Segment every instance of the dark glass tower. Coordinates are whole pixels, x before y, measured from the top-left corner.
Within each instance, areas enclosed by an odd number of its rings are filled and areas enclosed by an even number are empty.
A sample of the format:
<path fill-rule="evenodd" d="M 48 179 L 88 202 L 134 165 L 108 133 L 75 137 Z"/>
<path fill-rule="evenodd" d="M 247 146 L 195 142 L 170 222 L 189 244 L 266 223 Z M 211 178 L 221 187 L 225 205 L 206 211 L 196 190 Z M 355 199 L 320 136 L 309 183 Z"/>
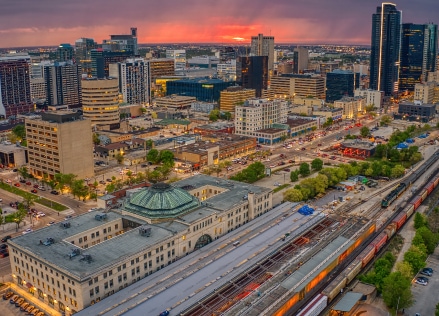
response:
<path fill-rule="evenodd" d="M 416 83 L 426 82 L 427 77 L 427 72 L 435 71 L 436 67 L 437 41 L 437 25 L 431 24 L 420 25 L 418 24 L 407 23 L 402 25 L 401 55 L 400 74 L 400 90 L 406 90 L 413 91 Z"/>
<path fill-rule="evenodd" d="M 381 7 L 377 7 L 376 13 L 373 14 L 372 19 L 371 55 L 370 66 L 370 87 L 375 90 L 383 91 L 387 95 L 392 95 L 398 91 L 399 72 L 401 37 L 401 11 L 396 10 L 396 6 L 391 3 L 382 3 Z"/>
<path fill-rule="evenodd" d="M 61 62 L 64 61 L 69 61 L 73 59 L 74 57 L 74 49 L 70 44 L 66 43 L 59 45 L 56 52 L 56 60 Z"/>
<path fill-rule="evenodd" d="M 256 97 L 261 97 L 262 93 L 262 90 L 267 89 L 268 83 L 268 56 L 252 56 L 250 57 L 239 57 L 236 65 L 237 77 L 237 81 L 243 88 L 252 89 L 256 89 Z"/>
<path fill-rule="evenodd" d="M 326 102 L 331 103 L 340 99 L 345 96 L 354 97 L 355 78 L 355 74 L 351 71 L 337 70 L 331 72 L 326 74 Z"/>

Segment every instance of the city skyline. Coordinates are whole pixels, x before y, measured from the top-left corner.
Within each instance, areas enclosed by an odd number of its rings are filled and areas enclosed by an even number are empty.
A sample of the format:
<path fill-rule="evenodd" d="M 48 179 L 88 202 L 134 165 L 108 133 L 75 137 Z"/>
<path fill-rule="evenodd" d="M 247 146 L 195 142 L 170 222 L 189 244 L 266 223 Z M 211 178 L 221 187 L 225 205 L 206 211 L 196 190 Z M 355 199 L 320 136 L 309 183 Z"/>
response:
<path fill-rule="evenodd" d="M 241 0 L 237 2 L 226 0 L 216 3 L 210 3 L 198 0 L 190 0 L 183 3 L 176 3 L 170 0 L 162 0 L 160 4 L 144 2 L 140 0 L 129 0 L 122 2 L 115 0 L 95 0 L 92 6 L 84 0 L 79 0 L 72 3 L 55 2 L 47 0 L 39 1 L 23 0 L 3 4 L 0 14 L 0 47 L 49 46 L 67 42 L 72 43 L 80 37 L 92 37 L 99 43 L 110 34 L 126 33 L 130 26 L 138 27 L 138 43 L 250 43 L 250 36 L 260 34 L 275 36 L 275 43 L 330 44 L 347 44 L 370 45 L 371 15 L 377 6 L 381 5 L 381 1 L 370 1 L 354 2 L 350 0 L 337 0 L 329 2 L 320 0 L 300 0 L 292 2 L 285 0 L 279 0 L 274 3 L 258 0 Z M 438 23 L 439 2 L 434 0 L 423 0 L 417 1 L 404 0 L 394 2 L 402 13 L 402 23 Z"/>

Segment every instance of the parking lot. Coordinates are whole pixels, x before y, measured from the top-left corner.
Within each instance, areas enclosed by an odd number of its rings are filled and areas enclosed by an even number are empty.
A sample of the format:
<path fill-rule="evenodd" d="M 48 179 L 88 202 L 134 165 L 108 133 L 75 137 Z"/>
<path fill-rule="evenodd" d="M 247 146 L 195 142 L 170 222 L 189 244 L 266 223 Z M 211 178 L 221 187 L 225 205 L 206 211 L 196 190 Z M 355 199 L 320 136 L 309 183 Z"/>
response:
<path fill-rule="evenodd" d="M 428 277 L 429 281 L 427 285 L 423 285 L 417 284 L 413 282 L 412 288 L 412 292 L 414 297 L 415 302 L 413 306 L 405 310 L 405 315 L 414 315 L 418 313 L 422 316 L 435 315 L 435 307 L 439 302 L 438 290 L 439 288 L 439 247 L 437 247 L 434 254 L 430 256 L 427 260 L 426 266 L 433 269 L 433 275 Z M 415 278 L 419 276 L 423 276 L 419 273 Z"/>

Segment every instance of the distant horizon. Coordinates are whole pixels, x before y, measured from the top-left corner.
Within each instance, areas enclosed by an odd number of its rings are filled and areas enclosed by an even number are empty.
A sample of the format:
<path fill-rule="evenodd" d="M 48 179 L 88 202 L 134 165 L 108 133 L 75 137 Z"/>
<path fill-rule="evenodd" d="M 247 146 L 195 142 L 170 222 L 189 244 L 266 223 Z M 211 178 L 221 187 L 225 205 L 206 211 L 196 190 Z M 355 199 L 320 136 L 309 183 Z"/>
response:
<path fill-rule="evenodd" d="M 72 43 L 81 37 L 92 38 L 98 43 L 109 38 L 109 34 L 129 34 L 130 27 L 138 27 L 138 42 L 152 44 L 217 43 L 227 45 L 238 45 L 250 42 L 250 38 L 259 34 L 275 36 L 275 43 L 303 43 L 308 46 L 314 43 L 329 43 L 326 45 L 370 45 L 372 14 L 376 12 L 376 7 L 381 5 L 381 1 L 323 0 L 278 0 L 271 2 L 263 0 L 224 0 L 217 2 L 194 0 L 179 2 L 172 0 L 162 0 L 158 3 L 144 0 L 93 0 L 92 4 L 86 0 L 77 0 L 73 2 L 46 0 L 22 0 L 9 2 L 0 9 L 0 27 L 1 47 L 10 48 L 56 46 L 62 43 Z M 439 0 L 398 0 L 397 9 L 403 11 L 403 23 L 439 23 Z"/>

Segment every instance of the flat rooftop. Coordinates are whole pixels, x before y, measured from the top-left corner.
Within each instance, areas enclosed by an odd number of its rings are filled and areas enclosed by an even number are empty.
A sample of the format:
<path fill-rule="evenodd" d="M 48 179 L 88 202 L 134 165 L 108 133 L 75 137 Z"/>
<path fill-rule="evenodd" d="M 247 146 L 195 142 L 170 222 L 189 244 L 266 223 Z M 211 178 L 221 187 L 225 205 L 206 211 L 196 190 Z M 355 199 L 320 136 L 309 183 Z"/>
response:
<path fill-rule="evenodd" d="M 295 119 L 290 118 L 288 119 L 287 120 L 287 124 L 291 127 L 295 127 L 308 124 L 314 122 L 313 120 L 303 119 L 299 118 L 295 118 Z"/>
<path fill-rule="evenodd" d="M 342 147 L 348 148 L 352 148 L 361 149 L 370 150 L 376 147 L 376 146 L 373 142 L 365 141 L 354 140 L 356 139 L 352 140 L 346 140 L 341 143 Z"/>
<path fill-rule="evenodd" d="M 285 129 L 273 128 L 265 128 L 267 129 L 262 129 L 255 131 L 259 133 L 271 134 L 275 134 L 281 132 L 285 132 Z"/>

